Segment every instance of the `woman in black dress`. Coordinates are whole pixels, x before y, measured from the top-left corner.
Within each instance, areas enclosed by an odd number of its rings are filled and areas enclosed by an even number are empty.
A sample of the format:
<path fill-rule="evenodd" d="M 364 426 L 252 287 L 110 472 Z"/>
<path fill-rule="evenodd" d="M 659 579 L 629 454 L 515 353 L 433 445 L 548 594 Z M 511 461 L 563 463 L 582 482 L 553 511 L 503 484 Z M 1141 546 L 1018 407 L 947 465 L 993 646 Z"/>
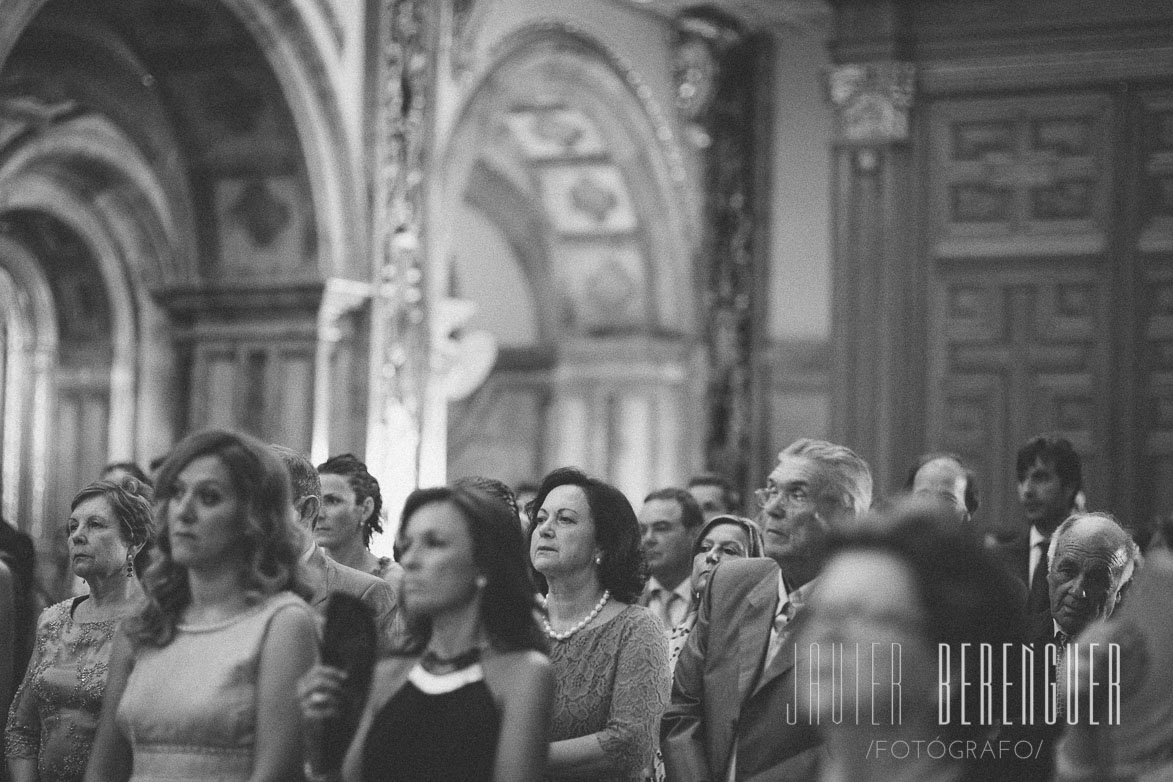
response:
<path fill-rule="evenodd" d="M 414 491 L 405 504 L 398 542 L 404 572 L 403 596 L 412 642 L 406 653 L 385 659 L 377 666 L 363 714 L 343 764 L 342 779 L 357 780 L 487 780 L 523 782 L 540 779 L 545 768 L 549 719 L 552 705 L 553 677 L 535 614 L 535 592 L 516 524 L 504 504 L 473 489 L 435 488 Z M 337 716 L 342 696 L 343 671 L 318 665 L 301 681 L 301 705 L 307 721 Z"/>

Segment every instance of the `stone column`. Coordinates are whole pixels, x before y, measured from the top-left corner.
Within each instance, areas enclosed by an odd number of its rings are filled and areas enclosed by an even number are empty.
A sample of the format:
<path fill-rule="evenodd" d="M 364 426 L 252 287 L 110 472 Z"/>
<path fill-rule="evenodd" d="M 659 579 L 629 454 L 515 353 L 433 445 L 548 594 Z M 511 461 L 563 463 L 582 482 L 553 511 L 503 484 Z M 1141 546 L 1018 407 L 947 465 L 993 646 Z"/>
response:
<path fill-rule="evenodd" d="M 871 463 L 878 487 L 889 486 L 902 467 L 902 444 L 920 442 L 924 426 L 923 392 L 908 394 L 909 378 L 924 376 L 914 365 L 924 357 L 908 339 L 917 331 L 911 327 L 924 315 L 919 311 L 917 255 L 913 229 L 916 189 L 910 145 L 910 111 L 914 96 L 915 68 L 908 62 L 888 60 L 838 65 L 829 74 L 829 96 L 836 113 L 836 143 L 833 218 L 833 339 L 835 355 L 832 436 L 856 449 Z"/>
<path fill-rule="evenodd" d="M 752 357 L 760 353 L 766 243 L 757 216 L 761 183 L 759 169 L 765 156 L 760 153 L 759 128 L 765 123 L 760 114 L 759 94 L 768 82 L 764 75 L 767 49 L 765 39 L 747 34 L 736 22 L 711 10 L 690 12 L 678 19 L 674 51 L 677 108 L 687 124 L 687 136 L 703 157 L 703 225 L 697 279 L 705 282 L 702 302 L 709 373 L 705 404 L 704 460 L 707 468 L 724 474 L 742 490 L 761 479 L 764 431 L 760 373 L 754 375 Z"/>
<path fill-rule="evenodd" d="M 389 516 L 394 519 L 407 495 L 418 483 L 423 401 L 427 378 L 429 340 L 424 290 L 425 228 L 423 176 L 430 155 L 440 3 L 423 0 L 381 0 L 378 7 L 376 60 L 370 70 L 374 79 L 373 187 L 374 199 L 372 216 L 375 288 L 372 306 L 370 388 L 366 459 L 372 473 L 380 480 Z M 377 553 L 390 552 L 390 533 L 371 545 Z"/>

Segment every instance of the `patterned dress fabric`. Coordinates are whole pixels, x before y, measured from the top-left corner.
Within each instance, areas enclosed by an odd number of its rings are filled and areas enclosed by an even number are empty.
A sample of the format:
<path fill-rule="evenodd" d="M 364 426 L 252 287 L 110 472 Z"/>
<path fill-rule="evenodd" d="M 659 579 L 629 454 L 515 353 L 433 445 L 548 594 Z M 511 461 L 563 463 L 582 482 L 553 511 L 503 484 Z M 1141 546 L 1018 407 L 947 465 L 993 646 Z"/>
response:
<path fill-rule="evenodd" d="M 641 779 L 650 774 L 657 745 L 660 719 L 670 696 L 671 679 L 668 666 L 667 643 L 661 623 L 649 609 L 631 604 L 605 624 L 582 629 L 564 641 L 552 640 L 550 657 L 556 677 L 554 714 L 550 740 L 557 741 L 601 732 L 601 744 L 608 755 L 620 761 L 625 770 L 617 775 L 597 778 L 598 782 L 616 782 Z"/>
<path fill-rule="evenodd" d="M 38 624 L 33 656 L 10 710 L 6 733 L 7 757 L 37 758 L 39 782 L 72 782 L 83 778 L 101 709 L 115 632 L 123 618 L 138 607 L 131 607 L 124 616 L 93 622 L 81 622 L 74 619 L 75 608 L 89 597 L 82 596 L 57 603 L 44 611 Z"/>
<path fill-rule="evenodd" d="M 140 647 L 116 715 L 117 723 L 133 747 L 133 770 L 131 782 L 215 781 L 247 780 L 252 771 L 256 738 L 257 688 L 261 653 L 272 618 L 281 611 L 303 611 L 312 616 L 306 603 L 288 591 L 267 597 L 238 616 L 222 622 L 199 625 L 178 624 L 175 638 L 163 648 Z"/>

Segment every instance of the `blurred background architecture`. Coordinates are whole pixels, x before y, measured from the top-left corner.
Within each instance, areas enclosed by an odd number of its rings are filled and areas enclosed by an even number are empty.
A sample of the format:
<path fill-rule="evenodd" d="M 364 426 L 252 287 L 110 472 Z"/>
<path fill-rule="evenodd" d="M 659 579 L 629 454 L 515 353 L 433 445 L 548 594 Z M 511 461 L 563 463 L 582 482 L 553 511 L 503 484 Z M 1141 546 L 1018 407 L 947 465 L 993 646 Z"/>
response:
<path fill-rule="evenodd" d="M 978 522 L 993 534 L 1019 532 L 1012 477 L 1014 448 L 1041 430 L 1068 436 L 1084 456 L 1089 504 L 1138 523 L 1173 507 L 1173 6 L 1152 0 L 723 0 L 702 4 L 670 0 L 0 0 L 0 473 L 3 515 L 36 536 L 47 564 L 59 556 L 69 498 L 110 460 L 151 461 L 185 433 L 205 426 L 235 426 L 323 458 L 347 450 L 365 457 L 388 490 L 391 516 L 410 487 L 476 472 L 518 483 L 570 462 L 615 482 L 635 497 L 709 468 L 747 489 L 760 484 L 778 449 L 798 436 L 827 436 L 853 446 L 875 466 L 880 490 L 895 488 L 918 452 L 957 450 L 979 471 L 985 500 Z"/>

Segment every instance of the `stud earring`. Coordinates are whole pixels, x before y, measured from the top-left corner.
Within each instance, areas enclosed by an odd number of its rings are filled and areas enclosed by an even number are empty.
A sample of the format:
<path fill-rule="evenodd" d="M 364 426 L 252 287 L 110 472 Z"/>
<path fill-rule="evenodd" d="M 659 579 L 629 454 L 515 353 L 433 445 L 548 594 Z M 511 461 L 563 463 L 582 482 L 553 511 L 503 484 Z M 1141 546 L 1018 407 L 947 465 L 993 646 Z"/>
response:
<path fill-rule="evenodd" d="M 487 577 L 481 575 L 476 577 L 475 581 L 476 585 L 479 589 L 484 589 L 487 585 L 488 581 Z"/>
<path fill-rule="evenodd" d="M 601 565 L 602 559 L 601 555 L 597 555 L 595 559 L 596 565 Z"/>

